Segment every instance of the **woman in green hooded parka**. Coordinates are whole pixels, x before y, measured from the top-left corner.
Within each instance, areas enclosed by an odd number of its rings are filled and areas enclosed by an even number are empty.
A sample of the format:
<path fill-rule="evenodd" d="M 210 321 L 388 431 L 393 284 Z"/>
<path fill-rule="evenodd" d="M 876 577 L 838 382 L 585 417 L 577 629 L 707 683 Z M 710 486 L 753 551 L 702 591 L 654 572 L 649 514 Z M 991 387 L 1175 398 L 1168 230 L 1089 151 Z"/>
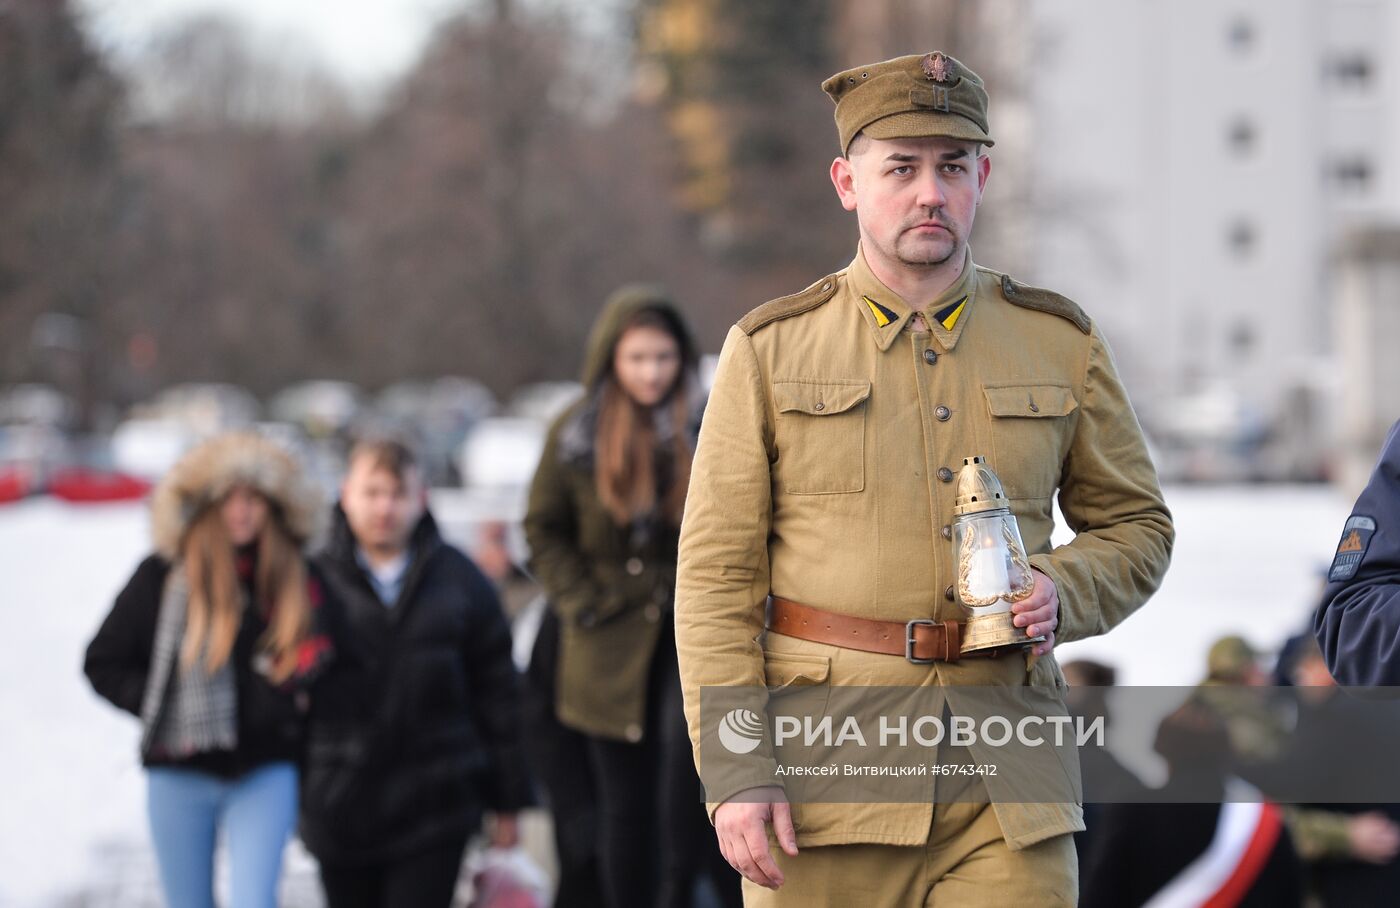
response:
<path fill-rule="evenodd" d="M 722 859 L 706 819 L 685 722 L 674 643 L 672 611 L 679 529 L 703 400 L 696 372 L 699 354 L 680 310 L 660 288 L 634 286 L 621 289 L 609 300 L 590 337 L 584 372 L 585 395 L 553 423 L 531 490 L 525 528 L 532 553 L 530 564 L 560 620 L 561 636 L 556 695 L 558 719 L 587 735 L 599 803 L 600 855 L 604 887 L 613 908 L 689 905 L 696 878 L 708 874 L 728 905 L 740 905 L 739 879 Z"/>

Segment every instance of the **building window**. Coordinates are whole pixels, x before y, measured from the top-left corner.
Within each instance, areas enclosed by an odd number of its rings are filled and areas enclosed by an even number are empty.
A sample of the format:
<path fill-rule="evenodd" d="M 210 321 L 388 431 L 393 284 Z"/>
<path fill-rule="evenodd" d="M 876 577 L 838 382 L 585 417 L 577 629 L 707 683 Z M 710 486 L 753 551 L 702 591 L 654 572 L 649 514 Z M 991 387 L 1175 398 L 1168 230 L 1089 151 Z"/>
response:
<path fill-rule="evenodd" d="M 1230 148 L 1237 156 L 1247 156 L 1253 152 L 1257 139 L 1257 131 L 1254 123 L 1245 117 L 1241 116 L 1234 119 L 1228 128 L 1227 137 Z"/>
<path fill-rule="evenodd" d="M 1371 59 L 1363 52 L 1346 52 L 1335 55 L 1331 60 L 1329 67 L 1332 80 L 1342 88 L 1358 91 L 1367 89 L 1373 82 L 1375 69 Z"/>
<path fill-rule="evenodd" d="M 1250 19 L 1240 16 L 1231 21 L 1227 30 L 1227 42 L 1230 49 L 1237 53 L 1247 53 L 1253 49 L 1257 38 L 1256 31 L 1254 24 Z"/>
<path fill-rule="evenodd" d="M 1253 325 L 1245 321 L 1237 321 L 1229 331 L 1228 342 L 1231 353 L 1236 357 L 1242 358 L 1248 356 L 1253 350 L 1256 340 L 1256 333 Z"/>
<path fill-rule="evenodd" d="M 1246 220 L 1240 219 L 1230 225 L 1227 234 L 1227 243 L 1232 254 L 1237 258 L 1243 259 L 1251 256 L 1254 252 L 1258 243 L 1257 231 L 1253 224 Z"/>
<path fill-rule="evenodd" d="M 1332 164 L 1331 171 L 1332 182 L 1341 190 L 1349 194 L 1358 195 L 1366 193 L 1371 187 L 1374 177 L 1374 171 L 1370 161 L 1361 156 L 1340 159 Z"/>

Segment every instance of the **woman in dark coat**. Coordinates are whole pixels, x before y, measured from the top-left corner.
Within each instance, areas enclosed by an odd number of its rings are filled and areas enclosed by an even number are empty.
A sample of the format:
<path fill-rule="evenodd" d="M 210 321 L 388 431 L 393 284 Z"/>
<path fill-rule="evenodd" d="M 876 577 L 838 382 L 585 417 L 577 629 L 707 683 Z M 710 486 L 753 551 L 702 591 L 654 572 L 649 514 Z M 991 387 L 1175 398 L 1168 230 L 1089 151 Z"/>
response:
<path fill-rule="evenodd" d="M 563 724 L 587 734 L 599 803 L 603 886 L 614 908 L 688 905 L 697 878 L 708 873 L 727 904 L 740 904 L 738 877 L 722 860 L 705 815 L 682 707 L 672 616 L 679 528 L 702 402 L 696 374 L 699 354 L 679 309 L 657 288 L 629 287 L 615 294 L 594 326 L 583 375 L 586 394 L 552 425 L 532 487 L 525 527 L 532 553 L 531 565 L 559 618 L 561 635 L 557 679 L 557 713 Z"/>
<path fill-rule="evenodd" d="M 303 745 L 308 684 L 331 655 L 330 639 L 319 631 L 323 588 L 302 554 L 321 514 L 321 501 L 293 459 L 274 444 L 250 432 L 218 437 L 187 454 L 156 489 L 151 510 L 156 552 L 141 563 L 87 649 L 84 670 L 97 693 L 142 720 L 140 756 L 147 770 L 149 819 L 164 892 L 169 905 L 213 908 L 212 873 L 216 833 L 228 842 L 234 908 L 274 908 L 284 846 L 296 822 L 298 759 Z"/>

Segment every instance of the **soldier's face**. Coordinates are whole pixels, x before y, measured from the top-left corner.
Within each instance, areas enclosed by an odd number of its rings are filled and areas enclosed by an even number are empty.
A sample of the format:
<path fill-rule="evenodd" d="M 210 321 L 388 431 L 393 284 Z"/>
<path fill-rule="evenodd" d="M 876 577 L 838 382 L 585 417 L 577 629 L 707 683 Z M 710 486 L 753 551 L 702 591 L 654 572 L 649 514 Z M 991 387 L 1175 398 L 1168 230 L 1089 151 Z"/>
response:
<path fill-rule="evenodd" d="M 844 208 L 857 212 L 863 243 L 875 254 L 889 261 L 915 268 L 936 267 L 963 256 L 990 170 L 990 160 L 975 143 L 937 137 L 885 140 L 860 137 L 852 147 L 851 157 L 834 160 L 831 175 Z"/>

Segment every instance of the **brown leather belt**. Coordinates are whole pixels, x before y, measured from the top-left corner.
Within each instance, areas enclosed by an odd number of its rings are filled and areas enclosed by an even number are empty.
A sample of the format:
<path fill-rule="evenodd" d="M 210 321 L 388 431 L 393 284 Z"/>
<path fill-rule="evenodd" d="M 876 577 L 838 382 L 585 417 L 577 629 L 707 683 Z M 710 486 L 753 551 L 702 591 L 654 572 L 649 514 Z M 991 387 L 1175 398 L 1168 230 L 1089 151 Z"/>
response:
<path fill-rule="evenodd" d="M 961 625 L 955 621 L 936 622 L 930 619 L 916 619 L 905 622 L 873 620 L 821 610 L 770 594 L 767 627 L 769 631 L 809 641 L 868 652 L 901 656 L 914 663 L 925 664 L 937 661 L 956 662 L 961 658 Z"/>

